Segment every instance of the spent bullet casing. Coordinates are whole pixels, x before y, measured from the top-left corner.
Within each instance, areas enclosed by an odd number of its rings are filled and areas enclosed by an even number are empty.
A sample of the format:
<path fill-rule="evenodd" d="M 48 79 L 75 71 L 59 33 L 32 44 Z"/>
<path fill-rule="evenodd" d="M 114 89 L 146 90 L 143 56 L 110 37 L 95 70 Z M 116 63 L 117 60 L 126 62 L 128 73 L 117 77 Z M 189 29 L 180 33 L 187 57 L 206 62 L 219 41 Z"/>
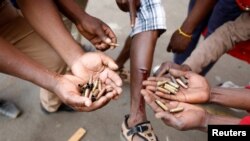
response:
<path fill-rule="evenodd" d="M 155 102 L 162 110 L 167 111 L 168 111 L 168 107 L 160 101 L 159 100 L 155 100 Z"/>
<path fill-rule="evenodd" d="M 164 93 L 170 94 L 171 92 L 161 87 L 157 87 L 157 90 Z"/>
<path fill-rule="evenodd" d="M 183 76 L 180 76 L 181 81 L 185 84 L 189 84 L 188 83 L 187 79 Z"/>
<path fill-rule="evenodd" d="M 182 87 L 187 89 L 188 87 L 185 83 L 184 85 L 184 81 L 183 83 L 178 77 L 176 80 L 178 84 L 182 86 Z"/>
<path fill-rule="evenodd" d="M 176 108 L 170 109 L 170 111 L 168 112 L 173 113 L 177 113 L 183 111 L 185 109 L 182 107 L 178 107 Z"/>

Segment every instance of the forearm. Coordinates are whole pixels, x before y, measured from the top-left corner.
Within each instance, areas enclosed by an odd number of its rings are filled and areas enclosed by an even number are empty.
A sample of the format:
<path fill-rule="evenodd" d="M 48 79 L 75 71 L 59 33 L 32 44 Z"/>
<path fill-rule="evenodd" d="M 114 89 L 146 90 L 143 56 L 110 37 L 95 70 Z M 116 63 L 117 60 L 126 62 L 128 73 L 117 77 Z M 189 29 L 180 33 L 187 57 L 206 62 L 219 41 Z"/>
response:
<path fill-rule="evenodd" d="M 220 58 L 221 56 L 234 47 L 235 42 L 232 42 L 232 33 L 230 28 L 234 28 L 231 23 L 226 23 L 228 24 L 223 25 L 220 27 L 212 34 L 201 43 L 192 53 L 185 61 L 183 64 L 185 64 L 189 66 L 194 72 L 199 73 L 208 65 L 213 62 L 214 62 Z"/>
<path fill-rule="evenodd" d="M 4 40 L 0 37 L 0 61 L 1 59 L 0 67 L 0 71 L 4 73 L 18 77 L 22 79 L 27 80 L 42 87 L 51 91 L 53 91 L 53 88 L 56 84 L 58 75 L 55 73 L 49 71 L 32 60 L 13 47 L 13 46 Z"/>
<path fill-rule="evenodd" d="M 81 7 L 80 6 L 75 0 L 56 0 L 57 5 L 60 11 L 66 16 L 73 22 L 76 24 L 81 22 L 81 21 L 84 17 L 86 14 L 85 10 Z"/>
<path fill-rule="evenodd" d="M 230 107 L 241 109 L 250 110 L 250 90 L 241 88 L 213 88 L 211 91 L 210 98 L 210 102 L 219 104 Z"/>
<path fill-rule="evenodd" d="M 84 52 L 83 51 L 77 43 L 72 37 L 65 27 L 57 9 L 55 5 L 52 0 L 33 1 L 27 0 L 19 0 L 19 5 L 25 17 L 36 31 L 55 49 L 70 67 L 76 59 L 80 57 Z"/>
<path fill-rule="evenodd" d="M 184 32 L 188 34 L 192 34 L 195 29 L 202 20 L 207 16 L 209 12 L 211 12 L 213 8 L 217 1 L 218 0 L 196 0 L 195 4 L 193 8 L 190 12 L 185 20 L 182 25 L 181 28 Z"/>
<path fill-rule="evenodd" d="M 237 125 L 239 124 L 241 119 L 235 117 L 225 116 L 216 115 L 208 114 L 207 125 Z"/>

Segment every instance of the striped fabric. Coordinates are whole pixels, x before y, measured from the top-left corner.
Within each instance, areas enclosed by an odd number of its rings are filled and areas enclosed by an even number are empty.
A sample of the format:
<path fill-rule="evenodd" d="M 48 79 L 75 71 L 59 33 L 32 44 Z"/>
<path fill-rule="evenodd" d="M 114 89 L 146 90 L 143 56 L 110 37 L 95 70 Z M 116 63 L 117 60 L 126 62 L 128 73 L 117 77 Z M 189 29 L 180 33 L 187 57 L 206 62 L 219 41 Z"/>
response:
<path fill-rule="evenodd" d="M 166 30 L 166 22 L 165 11 L 161 3 L 161 0 L 141 0 L 141 5 L 139 9 L 137 11 L 137 16 L 135 25 L 130 35 L 131 37 L 141 32 L 152 30 L 159 30 L 161 31 L 160 34 L 164 33 Z"/>

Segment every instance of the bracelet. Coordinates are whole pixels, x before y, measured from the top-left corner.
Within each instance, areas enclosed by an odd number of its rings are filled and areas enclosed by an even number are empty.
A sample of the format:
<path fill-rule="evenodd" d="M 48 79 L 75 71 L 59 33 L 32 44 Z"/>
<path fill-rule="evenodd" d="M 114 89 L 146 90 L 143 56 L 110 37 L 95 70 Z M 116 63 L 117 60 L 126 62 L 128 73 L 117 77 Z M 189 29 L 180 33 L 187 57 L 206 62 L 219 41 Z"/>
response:
<path fill-rule="evenodd" d="M 190 35 L 182 31 L 180 27 L 178 30 L 180 32 L 178 33 L 185 37 L 190 38 L 192 38 L 192 35 Z"/>

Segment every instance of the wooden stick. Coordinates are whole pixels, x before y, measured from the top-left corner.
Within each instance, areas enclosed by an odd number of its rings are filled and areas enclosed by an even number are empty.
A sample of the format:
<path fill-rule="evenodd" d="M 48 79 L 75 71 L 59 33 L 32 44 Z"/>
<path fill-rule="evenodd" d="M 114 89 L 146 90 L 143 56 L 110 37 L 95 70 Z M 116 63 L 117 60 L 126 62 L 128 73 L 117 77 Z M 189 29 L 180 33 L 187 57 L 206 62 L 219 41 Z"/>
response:
<path fill-rule="evenodd" d="M 155 100 L 155 102 L 162 110 L 167 111 L 169 110 L 167 106 L 160 101 L 159 100 Z"/>
<path fill-rule="evenodd" d="M 85 135 L 86 131 L 85 129 L 81 128 L 80 128 L 67 140 L 70 141 L 78 141 Z"/>

